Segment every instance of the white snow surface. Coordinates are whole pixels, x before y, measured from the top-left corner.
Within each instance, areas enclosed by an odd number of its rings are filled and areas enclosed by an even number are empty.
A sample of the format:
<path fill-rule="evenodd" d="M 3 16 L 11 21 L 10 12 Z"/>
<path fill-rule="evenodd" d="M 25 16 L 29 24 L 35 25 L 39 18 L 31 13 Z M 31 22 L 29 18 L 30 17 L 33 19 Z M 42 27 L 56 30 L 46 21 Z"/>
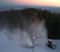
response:
<path fill-rule="evenodd" d="M 10 32 L 7 30 L 4 30 L 0 31 L 0 52 L 32 52 L 32 50 L 31 49 L 27 49 L 22 47 L 20 47 L 19 39 L 19 35 L 16 34 L 16 32 L 11 34 L 10 34 L 6 32 Z M 7 38 L 7 34 L 9 34 L 8 36 Z M 9 40 L 8 38 L 9 36 Z"/>
<path fill-rule="evenodd" d="M 47 47 L 48 46 L 44 47 L 40 47 L 30 48 L 24 48 L 20 46 L 20 41 L 19 37 L 20 39 L 19 34 L 18 36 L 16 30 L 15 32 L 10 34 L 8 30 L 1 30 L 0 33 L 0 52 L 60 52 L 60 40 L 53 40 L 53 44 L 57 45 L 56 46 L 56 49 L 52 49 Z M 27 41 L 25 41 L 30 43 L 29 45 L 32 46 L 32 42 L 31 44 L 30 41 L 30 40 L 25 39 L 24 41 L 27 40 Z M 25 42 L 23 42 L 24 45 L 25 43 Z M 17 31 L 18 31 L 18 30 L 17 29 Z M 7 32 L 8 32 L 8 33 L 7 34 Z M 21 32 L 20 31 L 20 33 L 21 33 Z M 8 36 L 8 34 L 9 34 L 9 35 Z M 9 38 L 8 39 L 8 37 L 9 37 Z M 26 36 L 26 38 L 27 38 L 27 37 Z"/>

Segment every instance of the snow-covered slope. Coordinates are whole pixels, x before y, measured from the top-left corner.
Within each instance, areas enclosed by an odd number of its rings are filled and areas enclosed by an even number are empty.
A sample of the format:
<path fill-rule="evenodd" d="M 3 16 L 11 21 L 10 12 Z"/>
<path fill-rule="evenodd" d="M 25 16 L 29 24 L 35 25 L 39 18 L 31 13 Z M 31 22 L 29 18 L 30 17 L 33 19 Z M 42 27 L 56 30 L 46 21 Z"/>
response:
<path fill-rule="evenodd" d="M 46 48 L 42 48 L 38 47 L 34 48 L 34 51 L 32 52 L 60 52 L 60 40 L 53 40 L 53 44 L 56 45 L 56 49 L 52 49 L 47 47 Z"/>
<path fill-rule="evenodd" d="M 44 48 L 40 47 L 36 47 L 32 49 L 31 47 L 31 49 L 25 48 L 19 46 L 19 41 L 16 40 L 18 40 L 18 36 L 17 35 L 15 36 L 14 34 L 15 38 L 12 42 L 8 40 L 7 36 L 4 34 L 0 32 L 0 52 L 33 52 L 31 51 L 36 52 L 60 52 L 60 40 L 53 40 L 53 44 L 57 45 L 56 46 L 56 49 L 51 49 L 47 47 Z M 6 33 L 6 32 L 5 31 L 5 33 Z"/>
<path fill-rule="evenodd" d="M 28 49 L 20 47 L 18 36 L 19 35 L 14 35 L 13 39 L 12 40 L 12 41 L 9 40 L 6 35 L 7 31 L 2 31 L 4 32 L 0 32 L 0 52 L 32 52 L 32 50 L 30 49 Z"/>

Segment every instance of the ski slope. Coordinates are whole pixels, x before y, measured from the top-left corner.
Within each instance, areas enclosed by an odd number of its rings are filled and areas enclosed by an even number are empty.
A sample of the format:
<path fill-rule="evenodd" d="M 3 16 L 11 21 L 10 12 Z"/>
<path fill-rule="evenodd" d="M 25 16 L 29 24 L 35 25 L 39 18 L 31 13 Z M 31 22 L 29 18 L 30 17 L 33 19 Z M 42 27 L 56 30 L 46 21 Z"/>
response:
<path fill-rule="evenodd" d="M 47 47 L 45 48 L 38 48 L 40 47 L 34 48 L 34 52 L 60 52 L 60 40 L 53 40 L 53 44 L 57 45 L 56 46 L 56 49 L 52 49 Z"/>
<path fill-rule="evenodd" d="M 0 52 L 60 52 L 60 40 L 53 40 L 53 44 L 57 45 L 56 46 L 56 49 L 52 49 L 47 47 L 43 48 L 39 47 L 36 47 L 32 49 L 31 47 L 31 49 L 27 48 L 20 47 L 19 42 L 18 44 L 19 40 L 18 42 L 18 36 L 16 35 L 14 40 L 13 41 L 9 41 L 7 37 L 7 36 L 2 33 L 0 33 Z"/>

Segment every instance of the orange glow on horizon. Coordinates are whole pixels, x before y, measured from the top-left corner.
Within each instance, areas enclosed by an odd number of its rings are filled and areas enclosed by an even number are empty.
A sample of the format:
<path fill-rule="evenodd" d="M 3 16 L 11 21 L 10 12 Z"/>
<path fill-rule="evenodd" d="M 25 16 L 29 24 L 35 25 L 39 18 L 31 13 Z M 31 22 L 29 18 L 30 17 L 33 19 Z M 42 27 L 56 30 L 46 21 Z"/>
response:
<path fill-rule="evenodd" d="M 60 0 L 11 0 L 7 1 L 10 2 L 18 4 L 22 4 L 26 5 L 24 4 L 29 5 L 36 5 L 40 6 L 38 5 L 43 6 L 55 6 L 60 7 Z"/>

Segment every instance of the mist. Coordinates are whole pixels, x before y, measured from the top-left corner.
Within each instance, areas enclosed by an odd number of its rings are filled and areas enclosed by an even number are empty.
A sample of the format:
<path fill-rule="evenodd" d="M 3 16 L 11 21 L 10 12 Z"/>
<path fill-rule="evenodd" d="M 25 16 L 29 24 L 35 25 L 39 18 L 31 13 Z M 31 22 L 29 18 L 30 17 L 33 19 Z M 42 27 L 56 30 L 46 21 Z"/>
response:
<path fill-rule="evenodd" d="M 47 36 L 47 30 L 45 26 L 45 20 L 42 20 L 40 21 L 38 19 L 34 18 L 34 19 L 29 19 L 29 22 L 28 19 L 24 19 L 23 15 L 21 18 L 23 19 L 18 20 L 18 18 L 16 19 L 17 21 L 14 22 L 15 24 L 12 24 L 13 22 L 8 21 L 7 18 L 5 19 L 4 24 L 2 25 L 3 21 L 1 20 L 2 23 L 1 24 L 1 26 L 0 27 L 3 26 L 2 28 L 0 28 L 1 30 L 0 30 L 0 34 L 5 37 L 5 39 L 6 39 L 14 44 L 16 44 L 16 45 L 22 46 L 22 47 L 28 47 L 28 46 L 33 47 L 33 46 L 39 46 L 40 45 L 41 47 L 45 47 L 45 44 L 47 42 L 48 36 Z M 7 24 L 6 22 L 8 22 Z M 34 39 L 34 37 L 36 38 Z M 39 41 L 39 43 L 37 41 Z M 20 20 L 22 20 L 20 21 Z M 11 18 L 12 19 L 12 18 Z M 10 19 L 9 19 L 10 20 Z M 15 22 L 16 22 L 16 23 Z M 16 26 L 16 27 L 15 27 Z M 42 45 L 42 46 L 41 46 Z"/>
<path fill-rule="evenodd" d="M 43 10 L 47 10 L 53 13 L 60 13 L 60 7 L 50 6 L 43 6 L 31 5 L 24 5 L 20 4 L 20 5 L 12 3 L 2 3 L 1 1 L 0 6 L 0 12 L 5 11 L 10 11 L 12 7 L 14 10 L 21 10 L 27 8 L 35 8 Z"/>

